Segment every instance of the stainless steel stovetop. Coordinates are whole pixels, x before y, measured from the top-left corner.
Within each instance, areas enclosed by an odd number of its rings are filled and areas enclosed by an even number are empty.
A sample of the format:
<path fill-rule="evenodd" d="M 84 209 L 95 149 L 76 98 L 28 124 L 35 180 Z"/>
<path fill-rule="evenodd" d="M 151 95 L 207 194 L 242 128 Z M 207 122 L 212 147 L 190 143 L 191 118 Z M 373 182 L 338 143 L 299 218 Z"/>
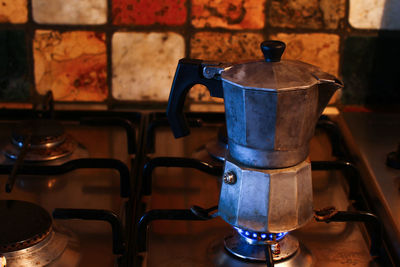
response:
<path fill-rule="evenodd" d="M 79 167 L 73 167 L 67 160 L 50 163 L 43 167 L 38 167 L 36 163 L 23 165 L 18 170 L 12 193 L 4 192 L 13 161 L 3 155 L 0 159 L 0 187 L 3 191 L 0 195 L 0 201 L 7 200 L 26 201 L 40 206 L 51 215 L 56 208 L 109 210 L 114 213 L 122 231 L 119 239 L 113 243 L 113 231 L 106 221 L 87 220 L 89 216 L 80 214 L 76 220 L 64 219 L 58 214 L 52 220 L 55 226 L 72 236 L 73 253 L 63 255 L 72 266 L 267 266 L 264 262 L 245 261 L 231 255 L 224 247 L 224 239 L 236 231 L 218 217 L 211 219 L 219 198 L 222 163 L 208 153 L 221 152 L 221 144 L 216 141 L 224 120 L 223 113 L 188 113 L 193 134 L 181 139 L 175 139 L 170 130 L 164 112 L 106 112 L 57 112 L 57 116 L 65 129 L 79 144 L 79 153 L 72 154 L 70 160 L 78 162 Z M 400 134 L 398 115 L 358 114 L 348 113 L 321 118 L 311 142 L 310 160 L 312 164 L 314 210 L 334 206 L 338 212 L 328 214 L 329 223 L 312 220 L 306 226 L 290 233 L 300 241 L 300 250 L 286 262 L 275 262 L 275 266 L 300 266 L 307 264 L 314 266 L 397 266 L 399 262 L 398 180 L 399 170 L 390 169 L 385 164 L 386 154 L 395 150 Z M 5 115 L 1 121 L 0 140 L 7 141 L 13 126 L 28 116 L 26 111 Z M 98 119 L 89 123 L 80 121 L 83 116 L 109 118 L 101 124 Z M 102 159 L 111 159 L 114 163 L 110 165 Z M 50 167 L 51 173 L 46 175 L 44 168 Z M 130 146 L 138 140 L 136 150 Z M 134 124 L 130 126 L 121 116 Z M 119 115 L 119 120 L 112 122 Z M 130 177 L 124 180 L 121 176 Z"/>
<path fill-rule="evenodd" d="M 160 214 L 163 210 L 189 210 L 194 206 L 209 208 L 218 204 L 219 191 L 221 179 L 216 173 L 211 174 L 213 167 L 217 168 L 223 164 L 210 156 L 206 148 L 216 141 L 219 129 L 222 125 L 223 117 L 218 120 L 211 114 L 199 118 L 191 117 L 193 127 L 190 136 L 180 139 L 174 138 L 162 114 L 155 114 L 149 125 L 147 139 L 151 143 L 147 147 L 148 169 L 144 171 L 145 180 L 152 178 L 150 183 L 151 193 L 142 198 L 148 217 L 144 216 L 148 228 L 146 245 L 139 245 L 141 266 L 268 266 L 263 262 L 245 261 L 231 255 L 224 247 L 224 238 L 236 231 L 219 217 L 204 221 L 176 219 Z M 303 259 L 297 259 L 299 252 L 287 261 L 275 262 L 275 266 L 303 266 L 312 262 L 312 266 L 386 266 L 392 264 L 387 256 L 381 238 L 377 241 L 373 231 L 379 232 L 379 226 L 371 229 L 371 223 L 351 222 L 319 222 L 312 220 L 306 226 L 294 231 L 292 235 L 298 238 Z M 311 143 L 310 158 L 313 165 L 313 200 L 315 210 L 333 206 L 338 210 L 348 212 L 369 211 L 364 201 L 364 193 L 358 185 L 353 173 L 349 169 L 353 170 L 354 165 L 350 162 L 351 158 L 344 156 L 345 146 L 337 141 L 341 139 L 341 134 L 333 136 L 341 131 L 337 127 L 332 130 L 333 121 L 339 120 L 340 116 L 331 116 L 326 123 L 319 123 Z M 198 167 L 196 164 L 183 163 L 179 164 L 177 157 L 184 157 L 200 161 L 212 169 Z M 371 237 L 378 248 L 371 254 Z M 142 240 L 143 233 L 139 233 L 138 241 Z M 325 163 L 330 166 L 320 168 Z M 174 156 L 174 160 L 167 159 Z M 376 250 L 381 250 L 378 254 Z"/>
<path fill-rule="evenodd" d="M 34 247 L 26 247 L 25 242 L 37 242 L 35 233 L 22 235 L 28 240 L 20 240 L 21 249 L 17 250 L 8 248 L 17 244 L 5 239 L 6 232 L 1 233 L 0 256 L 4 256 L 8 266 L 60 266 L 64 267 L 93 266 L 124 266 L 118 263 L 126 253 L 126 234 L 131 224 L 126 223 L 127 216 L 132 216 L 127 209 L 131 200 L 131 171 L 135 156 L 128 147 L 128 143 L 135 145 L 139 122 L 132 121 L 132 128 L 128 131 L 118 114 L 110 112 L 56 112 L 55 116 L 64 129 L 66 134 L 78 144 L 73 152 L 56 160 L 27 162 L 30 155 L 28 150 L 24 160 L 19 162 L 19 166 L 15 169 L 16 160 L 6 155 L 5 147 L 9 146 L 12 130 L 29 118 L 31 122 L 35 112 L 27 110 L 18 110 L 3 116 L 0 122 L 0 140 L 1 144 L 0 167 L 0 201 L 3 206 L 10 206 L 7 215 L 19 210 L 17 206 L 34 205 L 39 211 L 43 209 L 50 221 L 50 235 L 43 242 L 54 237 L 53 233 L 64 236 L 54 246 L 62 246 L 66 235 L 68 246 L 59 248 L 60 254 L 52 254 L 45 251 L 53 248 L 38 249 L 39 252 L 30 254 Z M 7 224 L 14 219 L 2 218 L 3 231 L 15 232 L 19 227 Z M 17 171 L 10 194 L 5 192 L 6 184 L 10 183 L 10 178 L 13 168 Z M 27 222 L 18 222 L 23 229 L 33 227 Z M 11 239 L 18 238 L 18 233 L 8 235 Z M 20 260 L 14 262 L 11 258 L 19 256 Z M 139 117 L 132 112 L 131 117 L 136 119 Z M 43 149 L 43 153 L 48 154 L 49 150 Z M 39 234 L 48 234 L 46 229 Z M 42 246 L 42 241 L 35 246 Z M 129 120 L 124 123 L 129 126 Z M 114 224 L 112 229 L 110 222 Z"/>

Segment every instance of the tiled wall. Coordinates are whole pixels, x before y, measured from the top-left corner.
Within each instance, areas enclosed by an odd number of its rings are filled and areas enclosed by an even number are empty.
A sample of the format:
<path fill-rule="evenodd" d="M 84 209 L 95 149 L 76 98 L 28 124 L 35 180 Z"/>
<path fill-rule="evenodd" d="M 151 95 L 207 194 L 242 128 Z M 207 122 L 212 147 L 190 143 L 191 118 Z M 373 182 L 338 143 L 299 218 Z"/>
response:
<path fill-rule="evenodd" d="M 110 105 L 133 102 L 152 103 L 167 101 L 172 80 L 178 60 L 184 56 L 210 60 L 231 61 L 260 58 L 259 43 L 265 39 L 279 39 L 288 43 L 284 58 L 301 60 L 319 66 L 324 70 L 343 78 L 345 85 L 340 101 L 345 104 L 355 104 L 400 103 L 400 66 L 400 0 L 201 0 L 0 0 L 0 102 L 30 102 L 37 95 L 52 89 L 56 101 L 70 103 L 77 102 L 105 103 Z M 188 94 L 192 101 L 214 102 L 203 87 L 197 86 Z"/>

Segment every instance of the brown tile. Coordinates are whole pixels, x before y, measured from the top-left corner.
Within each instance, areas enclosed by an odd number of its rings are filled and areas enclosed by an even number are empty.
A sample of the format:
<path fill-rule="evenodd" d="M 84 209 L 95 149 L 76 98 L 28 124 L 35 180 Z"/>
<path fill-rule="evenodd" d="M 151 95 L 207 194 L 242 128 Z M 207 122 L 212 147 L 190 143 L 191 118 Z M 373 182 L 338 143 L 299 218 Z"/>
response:
<path fill-rule="evenodd" d="M 1 0 L 0 3 L 0 23 L 26 23 L 27 21 L 27 0 Z"/>
<path fill-rule="evenodd" d="M 29 66 L 27 59 L 27 54 L 26 33 L 22 30 L 0 30 L 0 101 L 28 101 L 30 94 L 31 84 L 28 79 Z"/>
<path fill-rule="evenodd" d="M 337 29 L 340 21 L 345 15 L 345 8 L 346 0 L 272 0 L 269 12 L 269 21 L 272 26 L 277 27 L 300 28 L 321 29 Z"/>
<path fill-rule="evenodd" d="M 119 25 L 126 25 L 130 24 L 139 25 L 149 25 L 157 23 L 167 25 L 181 25 L 185 23 L 187 14 L 186 1 L 184 0 L 114 0 L 112 9 L 113 15 L 113 23 Z"/>
<path fill-rule="evenodd" d="M 234 62 L 249 59 L 253 59 L 262 58 L 263 56 L 260 49 L 260 44 L 264 39 L 262 34 L 252 33 L 240 33 L 236 34 L 226 33 L 202 32 L 195 34 L 191 41 L 191 57 L 205 60 L 209 60 L 227 62 Z M 208 90 L 203 86 L 197 85 L 189 91 L 189 97 L 195 101 L 202 101 L 223 102 L 219 99 L 210 97 Z"/>
<path fill-rule="evenodd" d="M 193 26 L 197 28 L 210 27 L 221 27 L 231 29 L 259 29 L 263 28 L 265 23 L 264 12 L 265 1 L 257 0 L 233 0 L 229 1 L 213 0 L 192 0 L 192 16 L 191 18 Z"/>
<path fill-rule="evenodd" d="M 101 101 L 106 99 L 108 94 L 106 68 L 106 57 L 105 34 L 100 32 L 78 31 L 74 31 L 61 33 L 56 31 L 38 30 L 35 34 L 33 47 L 34 51 L 36 89 L 40 94 L 44 94 L 48 90 L 52 90 L 56 101 Z"/>

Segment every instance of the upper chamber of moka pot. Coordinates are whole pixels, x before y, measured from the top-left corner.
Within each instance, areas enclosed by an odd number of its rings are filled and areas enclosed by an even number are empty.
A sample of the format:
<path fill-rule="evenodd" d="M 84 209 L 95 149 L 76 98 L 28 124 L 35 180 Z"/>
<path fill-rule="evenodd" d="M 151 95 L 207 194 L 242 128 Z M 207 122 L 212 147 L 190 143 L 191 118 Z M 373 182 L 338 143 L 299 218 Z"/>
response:
<path fill-rule="evenodd" d="M 342 86 L 341 82 L 333 76 L 312 65 L 292 60 L 280 60 L 285 48 L 285 43 L 278 41 L 266 41 L 260 45 L 265 59 L 234 64 L 209 62 L 199 60 L 183 59 L 179 62 L 170 96 L 167 114 L 173 131 L 176 137 L 187 135 L 189 131 L 184 117 L 182 113 L 184 100 L 187 92 L 194 84 L 204 84 L 209 90 L 211 95 L 224 98 L 229 150 L 230 156 L 239 162 L 248 166 L 260 168 L 280 168 L 292 166 L 304 160 L 308 154 L 308 145 L 313 133 L 316 122 L 334 92 Z"/>

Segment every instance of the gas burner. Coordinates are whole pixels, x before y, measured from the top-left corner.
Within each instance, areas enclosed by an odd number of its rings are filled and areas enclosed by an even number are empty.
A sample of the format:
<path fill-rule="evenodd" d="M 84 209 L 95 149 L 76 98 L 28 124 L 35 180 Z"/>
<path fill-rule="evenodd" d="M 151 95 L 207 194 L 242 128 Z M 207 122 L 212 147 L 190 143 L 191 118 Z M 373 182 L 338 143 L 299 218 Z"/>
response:
<path fill-rule="evenodd" d="M 52 228 L 52 220 L 49 214 L 41 207 L 31 203 L 27 202 L 12 200 L 0 200 L 0 209 L 2 217 L 7 219 L 0 220 L 0 227 L 3 233 L 0 237 L 0 250 L 2 253 L 7 252 L 24 249 L 40 242 L 48 237 Z"/>
<path fill-rule="evenodd" d="M 212 244 L 209 250 L 214 265 L 220 267 L 262 267 L 266 266 L 265 253 L 266 245 L 251 245 L 242 239 L 241 238 L 242 244 L 240 241 L 235 244 L 234 240 L 241 240 L 238 234 L 230 236 L 225 239 L 225 248 L 219 241 Z M 288 239 L 289 242 L 292 237 L 298 245 L 297 249 L 288 257 L 280 259 L 277 255 L 273 254 L 274 264 L 275 267 L 309 267 L 313 266 L 313 258 L 311 253 L 303 244 L 299 243 L 295 238 L 289 235 L 282 240 Z M 244 252 L 248 255 L 251 254 L 254 256 L 258 255 L 258 259 L 244 259 L 243 257 L 233 253 L 227 247 L 227 243 L 238 246 L 238 251 Z M 281 244 L 280 250 L 280 254 L 283 254 L 283 244 Z"/>
<path fill-rule="evenodd" d="M 273 253 L 273 257 L 274 261 L 280 261 L 289 258 L 299 250 L 299 243 L 297 239 L 287 233 L 280 233 L 276 234 L 272 233 L 265 233 L 251 232 L 246 230 L 238 229 L 233 235 L 226 237 L 225 240 L 225 248 L 231 253 L 237 257 L 247 260 L 258 261 L 266 261 L 265 250 L 267 245 L 270 245 Z"/>
<path fill-rule="evenodd" d="M 224 161 L 225 159 L 225 155 L 228 146 L 227 131 L 227 129 L 225 123 L 223 127 L 222 125 L 218 130 L 218 136 L 217 140 L 213 140 L 210 142 L 206 144 L 206 149 L 210 156 L 220 161 Z"/>
<path fill-rule="evenodd" d="M 64 129 L 61 123 L 53 120 L 46 120 L 33 120 L 25 121 L 17 125 L 13 130 L 10 143 L 5 146 L 4 151 L 5 155 L 12 159 L 17 159 L 24 145 L 30 145 L 24 159 L 26 161 L 46 161 L 53 160 L 68 156 L 73 153 L 77 146 L 77 142 L 69 135 L 65 133 Z M 25 142 L 29 142 L 29 144 L 25 144 Z"/>
<path fill-rule="evenodd" d="M 68 250 L 70 255 L 76 254 L 78 257 L 70 258 L 71 263 L 63 266 L 75 266 L 80 256 L 76 252 L 71 254 L 71 250 L 68 245 L 71 237 L 53 229 L 52 220 L 46 210 L 39 206 L 29 202 L 14 200 L 0 200 L 0 210 L 3 220 L 0 221 L 0 227 L 2 230 L 2 235 L 0 235 L 0 255 L 4 261 L 6 261 L 8 267 L 19 266 L 57 266 L 66 257 L 59 257 Z"/>
<path fill-rule="evenodd" d="M 270 244 L 283 239 L 288 233 L 289 232 L 276 233 L 272 233 L 254 232 L 246 230 L 245 230 L 235 227 L 237 231 L 241 236 L 243 238 L 250 244 L 256 245 L 266 244 Z"/>

